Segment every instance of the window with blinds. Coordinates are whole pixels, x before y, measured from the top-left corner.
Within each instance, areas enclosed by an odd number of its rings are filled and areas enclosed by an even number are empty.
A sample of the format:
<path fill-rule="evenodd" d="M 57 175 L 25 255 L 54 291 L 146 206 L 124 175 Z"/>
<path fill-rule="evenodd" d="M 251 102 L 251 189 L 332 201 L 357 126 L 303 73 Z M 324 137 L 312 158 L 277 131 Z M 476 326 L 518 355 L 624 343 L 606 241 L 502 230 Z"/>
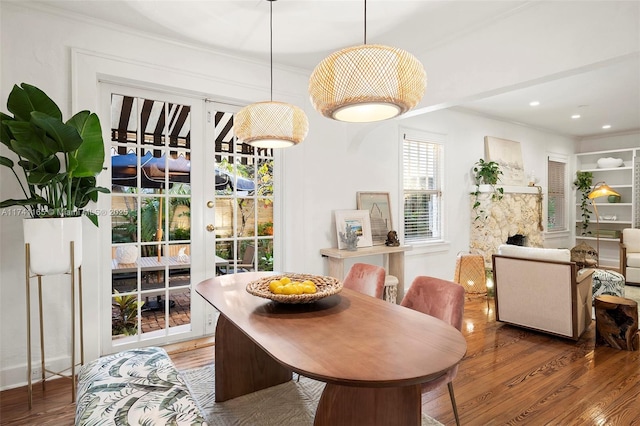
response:
<path fill-rule="evenodd" d="M 565 221 L 565 175 L 566 163 L 549 159 L 548 162 L 548 208 L 547 221 L 548 231 L 563 231 L 567 229 Z"/>
<path fill-rule="evenodd" d="M 442 211 L 442 166 L 443 146 L 438 143 L 409 139 L 406 134 L 403 143 L 403 184 L 404 206 L 404 236 L 406 243 L 426 242 L 442 239 L 441 215 Z"/>

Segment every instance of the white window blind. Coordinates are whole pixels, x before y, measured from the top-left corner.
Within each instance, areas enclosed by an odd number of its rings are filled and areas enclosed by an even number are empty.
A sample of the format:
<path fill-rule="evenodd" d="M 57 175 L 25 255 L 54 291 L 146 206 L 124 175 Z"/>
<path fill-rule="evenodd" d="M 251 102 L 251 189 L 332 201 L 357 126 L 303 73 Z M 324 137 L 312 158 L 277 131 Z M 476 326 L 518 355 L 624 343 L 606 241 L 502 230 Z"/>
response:
<path fill-rule="evenodd" d="M 442 153 L 443 149 L 441 144 L 425 141 L 411 140 L 405 135 L 403 143 L 403 183 L 404 205 L 404 238 L 407 243 L 424 242 L 442 239 L 441 210 L 442 188 L 441 175 Z"/>
<path fill-rule="evenodd" d="M 548 231 L 557 231 L 566 230 L 565 215 L 565 179 L 566 163 L 549 159 L 548 162 L 548 210 L 547 219 Z"/>

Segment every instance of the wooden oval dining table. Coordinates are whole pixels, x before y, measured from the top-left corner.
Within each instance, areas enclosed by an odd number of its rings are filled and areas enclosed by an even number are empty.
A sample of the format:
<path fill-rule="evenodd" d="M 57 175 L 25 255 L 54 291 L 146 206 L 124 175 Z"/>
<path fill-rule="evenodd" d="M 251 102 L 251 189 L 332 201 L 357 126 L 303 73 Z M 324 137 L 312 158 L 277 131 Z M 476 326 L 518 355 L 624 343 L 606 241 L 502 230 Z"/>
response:
<path fill-rule="evenodd" d="M 316 409 L 314 425 L 386 425 L 390 424 L 421 425 L 421 384 L 436 379 L 458 364 L 466 353 L 466 342 L 460 331 L 437 318 L 344 288 L 338 293 L 311 303 L 297 304 L 280 303 L 250 294 L 246 290 L 247 283 L 276 273 L 268 272 L 244 272 L 205 280 L 196 285 L 196 292 L 220 312 L 215 333 L 215 401 L 220 402 L 292 380 L 292 372 L 327 383 Z"/>

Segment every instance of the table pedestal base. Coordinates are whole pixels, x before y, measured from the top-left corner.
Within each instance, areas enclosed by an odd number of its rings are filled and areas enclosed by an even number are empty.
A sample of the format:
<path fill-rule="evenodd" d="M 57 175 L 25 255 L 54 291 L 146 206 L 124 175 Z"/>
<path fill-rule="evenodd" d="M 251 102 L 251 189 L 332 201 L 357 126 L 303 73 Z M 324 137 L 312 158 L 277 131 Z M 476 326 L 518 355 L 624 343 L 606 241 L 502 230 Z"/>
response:
<path fill-rule="evenodd" d="M 216 329 L 215 360 L 215 402 L 221 402 L 286 382 L 292 379 L 292 372 L 276 361 L 258 346 L 224 316 L 220 314 Z"/>
<path fill-rule="evenodd" d="M 401 425 L 421 425 L 421 386 L 417 385 L 393 388 L 369 388 L 344 386 L 327 383 L 318 405 L 314 422 L 314 426 L 357 425 L 365 425 L 369 426 L 394 424 Z"/>

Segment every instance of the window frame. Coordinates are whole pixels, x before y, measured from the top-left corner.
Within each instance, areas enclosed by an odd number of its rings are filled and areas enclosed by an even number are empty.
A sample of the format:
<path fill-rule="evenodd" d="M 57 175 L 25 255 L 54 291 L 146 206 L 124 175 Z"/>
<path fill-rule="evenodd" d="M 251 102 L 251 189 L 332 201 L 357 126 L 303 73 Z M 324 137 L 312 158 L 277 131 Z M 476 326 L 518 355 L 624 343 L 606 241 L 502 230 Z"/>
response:
<path fill-rule="evenodd" d="M 439 247 L 445 244 L 445 202 L 446 198 L 445 193 L 444 171 L 445 159 L 445 136 L 441 134 L 411 130 L 400 132 L 399 157 L 399 190 L 400 221 L 399 232 L 405 244 L 413 247 L 424 248 L 428 251 L 437 251 L 441 250 Z M 424 238 L 407 240 L 405 229 L 405 195 L 409 192 L 415 193 L 417 190 L 409 190 L 405 188 L 404 176 L 405 166 L 405 145 L 407 141 L 415 143 L 431 144 L 437 146 L 439 150 L 437 162 L 437 169 L 435 173 L 438 177 L 439 186 L 434 189 L 418 190 L 419 192 L 427 194 L 436 194 L 439 201 L 438 212 L 438 221 L 439 235 L 431 238 Z"/>
<path fill-rule="evenodd" d="M 568 207 L 570 193 L 568 189 L 569 181 L 568 177 L 569 169 L 569 162 L 566 156 L 552 154 L 547 156 L 547 202 L 545 203 L 546 215 L 545 220 L 546 228 L 546 232 L 555 234 L 560 233 L 565 233 L 569 231 L 569 214 L 570 210 Z M 563 180 L 562 184 L 563 196 L 562 209 L 563 207 L 562 227 L 558 228 L 554 227 L 553 229 L 549 227 L 550 212 L 549 211 L 549 203 L 554 196 L 552 194 L 552 183 L 549 174 L 551 170 L 551 162 L 563 164 L 564 166 Z"/>

